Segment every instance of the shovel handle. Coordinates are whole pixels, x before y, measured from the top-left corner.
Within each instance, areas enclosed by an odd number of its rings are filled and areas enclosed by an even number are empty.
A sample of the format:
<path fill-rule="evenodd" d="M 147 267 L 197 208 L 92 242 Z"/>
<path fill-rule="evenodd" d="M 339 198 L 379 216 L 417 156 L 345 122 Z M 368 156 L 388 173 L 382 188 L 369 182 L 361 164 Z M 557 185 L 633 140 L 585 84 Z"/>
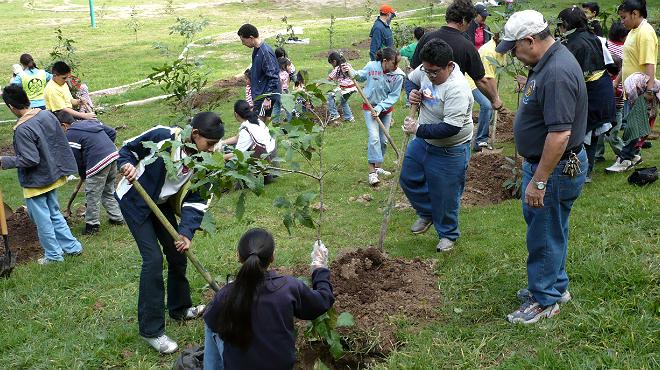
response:
<path fill-rule="evenodd" d="M 141 185 L 136 179 L 132 184 L 136 191 L 140 194 L 151 210 L 172 237 L 176 240 L 181 240 L 178 232 L 165 216 Z M 186 250 L 184 253 L 197 270 L 216 293 L 220 288 L 218 284 L 200 262 L 192 251 Z"/>
<path fill-rule="evenodd" d="M 1 191 L 0 192 L 0 233 L 3 235 L 8 235 L 8 230 L 5 211 L 3 195 Z"/>

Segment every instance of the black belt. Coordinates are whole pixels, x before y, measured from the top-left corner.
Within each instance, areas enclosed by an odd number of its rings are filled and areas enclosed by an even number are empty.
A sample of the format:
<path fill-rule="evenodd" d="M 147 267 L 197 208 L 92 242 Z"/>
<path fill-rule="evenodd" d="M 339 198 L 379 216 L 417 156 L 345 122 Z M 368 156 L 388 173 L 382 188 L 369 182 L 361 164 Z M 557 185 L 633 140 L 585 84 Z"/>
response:
<path fill-rule="evenodd" d="M 583 147 L 582 143 L 580 145 L 566 151 L 565 151 L 560 160 L 565 160 L 569 159 L 572 154 L 577 154 L 581 152 L 583 148 Z M 538 164 L 540 161 L 541 157 L 537 157 L 533 157 L 525 158 L 526 161 L 532 164 Z"/>

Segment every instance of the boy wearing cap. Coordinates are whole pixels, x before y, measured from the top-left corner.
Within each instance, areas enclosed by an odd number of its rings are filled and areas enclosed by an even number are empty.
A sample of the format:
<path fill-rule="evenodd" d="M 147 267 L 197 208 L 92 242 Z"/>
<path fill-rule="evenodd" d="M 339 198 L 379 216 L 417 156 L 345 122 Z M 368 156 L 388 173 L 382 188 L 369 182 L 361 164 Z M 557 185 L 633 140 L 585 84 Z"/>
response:
<path fill-rule="evenodd" d="M 531 67 L 523 93 L 523 97 L 514 122 L 514 136 L 518 151 L 526 159 L 523 163 L 523 213 L 527 226 L 527 243 L 528 254 L 527 265 L 528 287 L 518 291 L 517 296 L 522 302 L 521 307 L 507 316 L 509 322 L 529 324 L 559 313 L 559 303 L 564 303 L 571 299 L 568 289 L 569 280 L 565 269 L 568 243 L 569 218 L 572 205 L 579 196 L 585 181 L 588 166 L 586 153 L 582 145 L 587 122 L 587 108 L 588 104 L 586 86 L 580 65 L 568 49 L 553 39 L 543 15 L 533 10 L 525 10 L 513 14 L 505 25 L 502 40 L 495 50 L 500 53 L 510 52 L 525 65 Z"/>
<path fill-rule="evenodd" d="M 380 15 L 376 20 L 373 25 L 369 35 L 371 39 L 370 50 L 370 61 L 376 61 L 376 52 L 381 49 L 388 47 L 393 47 L 393 35 L 390 26 L 391 20 L 396 16 L 395 11 L 392 7 L 386 4 L 380 5 L 379 11 Z"/>
<path fill-rule="evenodd" d="M 491 33 L 490 29 L 486 24 L 486 19 L 489 15 L 489 14 L 485 6 L 481 4 L 474 5 L 474 8 L 476 13 L 476 17 L 471 21 L 466 32 L 466 34 L 470 40 L 475 46 L 478 50 L 483 45 L 487 43 L 491 38 Z"/>

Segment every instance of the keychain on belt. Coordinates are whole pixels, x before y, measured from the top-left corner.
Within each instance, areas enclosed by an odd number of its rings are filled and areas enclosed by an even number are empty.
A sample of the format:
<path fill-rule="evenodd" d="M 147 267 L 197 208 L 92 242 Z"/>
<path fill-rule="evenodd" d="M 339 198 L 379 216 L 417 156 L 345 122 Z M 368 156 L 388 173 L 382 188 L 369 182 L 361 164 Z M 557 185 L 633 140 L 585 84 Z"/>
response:
<path fill-rule="evenodd" d="M 578 158 L 576 153 L 571 153 L 563 169 L 562 173 L 571 177 L 575 177 L 580 171 L 580 166 L 581 162 Z"/>

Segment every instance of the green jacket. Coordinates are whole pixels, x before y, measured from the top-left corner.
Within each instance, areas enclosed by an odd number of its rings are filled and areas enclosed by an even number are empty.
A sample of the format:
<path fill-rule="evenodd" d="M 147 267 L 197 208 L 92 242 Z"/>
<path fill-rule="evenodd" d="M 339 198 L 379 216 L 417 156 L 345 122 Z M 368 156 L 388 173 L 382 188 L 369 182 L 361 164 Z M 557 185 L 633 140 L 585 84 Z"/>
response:
<path fill-rule="evenodd" d="M 400 51 L 401 56 L 406 57 L 409 61 L 410 59 L 411 61 L 418 43 L 417 41 L 414 42 L 406 46 L 401 48 Z"/>

